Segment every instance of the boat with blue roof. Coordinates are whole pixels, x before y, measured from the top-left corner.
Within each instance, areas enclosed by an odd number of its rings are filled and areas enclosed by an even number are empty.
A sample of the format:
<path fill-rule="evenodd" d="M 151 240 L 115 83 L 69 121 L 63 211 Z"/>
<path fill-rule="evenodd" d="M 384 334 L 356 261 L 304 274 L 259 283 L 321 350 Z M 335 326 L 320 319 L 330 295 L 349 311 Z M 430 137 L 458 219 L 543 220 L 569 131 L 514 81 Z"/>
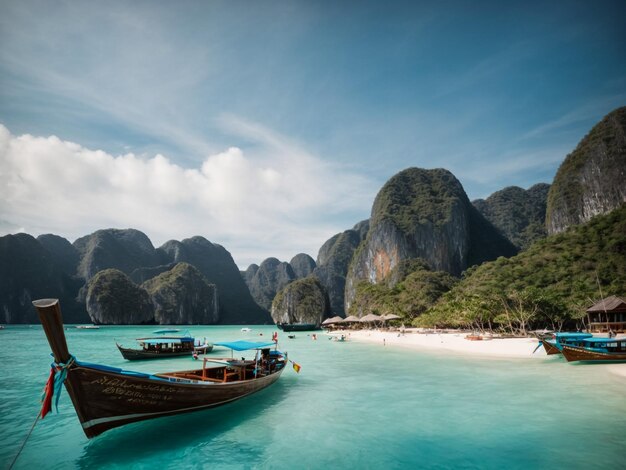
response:
<path fill-rule="evenodd" d="M 539 346 L 543 345 L 547 355 L 561 354 L 562 345 L 567 344 L 576 346 L 577 345 L 582 345 L 583 340 L 594 337 L 591 333 L 577 332 L 555 332 L 545 335 L 539 339 Z"/>
<path fill-rule="evenodd" d="M 61 312 L 58 299 L 42 299 L 34 302 L 54 359 L 51 368 L 41 412 L 42 419 L 52 407 L 52 398 L 58 401 L 63 383 L 68 392 L 86 436 L 92 438 L 108 430 L 134 422 L 202 410 L 226 404 L 255 393 L 275 383 L 283 372 L 289 360 L 286 353 L 279 351 L 276 342 L 259 342 L 241 341 L 215 343 L 234 351 L 255 351 L 254 357 L 249 359 L 235 357 L 215 359 L 205 357 L 201 366 L 190 370 L 153 374 L 131 371 L 99 364 L 83 362 L 69 352 L 64 332 Z M 299 365 L 291 361 L 296 371 L 300 369 Z"/>
<path fill-rule="evenodd" d="M 124 359 L 131 360 L 159 359 L 172 357 L 189 356 L 201 354 L 205 354 L 212 351 L 213 345 L 207 342 L 196 344 L 196 339 L 190 335 L 186 334 L 181 336 L 160 336 L 156 337 L 136 338 L 139 348 L 127 348 L 115 342 Z"/>
<path fill-rule="evenodd" d="M 610 338 L 587 338 L 582 340 L 582 344 L 577 346 L 565 344 L 562 347 L 562 353 L 568 362 L 580 361 L 583 362 L 626 362 L 626 337 L 617 338 L 614 337 Z"/>

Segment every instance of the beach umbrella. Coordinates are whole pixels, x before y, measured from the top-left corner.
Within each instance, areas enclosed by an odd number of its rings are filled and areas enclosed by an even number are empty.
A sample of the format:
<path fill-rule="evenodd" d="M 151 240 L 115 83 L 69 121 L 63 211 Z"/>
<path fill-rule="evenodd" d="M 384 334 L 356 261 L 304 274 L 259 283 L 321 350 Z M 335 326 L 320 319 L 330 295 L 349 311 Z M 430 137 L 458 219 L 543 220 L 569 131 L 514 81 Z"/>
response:
<path fill-rule="evenodd" d="M 359 318 L 353 315 L 351 315 L 342 320 L 342 322 L 357 322 L 361 321 Z"/>
<path fill-rule="evenodd" d="M 322 324 L 323 325 L 328 325 L 336 323 L 343 321 L 343 318 L 339 316 L 334 316 L 336 317 L 329 318 L 323 321 Z"/>
<path fill-rule="evenodd" d="M 387 320 L 391 320 L 400 319 L 401 317 L 397 315 L 393 314 L 386 314 L 381 317 L 381 319 L 387 321 Z"/>
<path fill-rule="evenodd" d="M 381 321 L 382 319 L 383 318 L 379 316 L 374 314 L 368 314 L 360 319 L 359 321 L 362 322 L 372 322 Z"/>

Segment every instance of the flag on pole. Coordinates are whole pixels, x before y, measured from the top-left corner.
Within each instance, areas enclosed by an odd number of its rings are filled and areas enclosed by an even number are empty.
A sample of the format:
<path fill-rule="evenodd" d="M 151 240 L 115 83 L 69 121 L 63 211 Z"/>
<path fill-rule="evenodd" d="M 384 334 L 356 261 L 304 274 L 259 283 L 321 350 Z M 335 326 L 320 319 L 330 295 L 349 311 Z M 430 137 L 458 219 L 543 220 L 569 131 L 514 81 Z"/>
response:
<path fill-rule="evenodd" d="M 298 373 L 300 372 L 301 368 L 301 366 L 293 361 L 290 360 L 293 366 L 293 369 Z"/>

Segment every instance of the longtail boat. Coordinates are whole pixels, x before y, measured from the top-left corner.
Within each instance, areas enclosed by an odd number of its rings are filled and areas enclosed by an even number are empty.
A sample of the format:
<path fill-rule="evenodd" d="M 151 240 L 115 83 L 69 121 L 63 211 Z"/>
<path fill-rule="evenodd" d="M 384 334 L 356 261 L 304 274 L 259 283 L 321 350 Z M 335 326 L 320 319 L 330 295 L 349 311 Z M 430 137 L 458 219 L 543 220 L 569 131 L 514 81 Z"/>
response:
<path fill-rule="evenodd" d="M 285 323 L 277 323 L 277 327 L 285 332 L 308 331 L 313 331 L 321 329 L 317 324 L 301 323 L 295 323 L 291 324 Z"/>
<path fill-rule="evenodd" d="M 134 360 L 159 359 L 171 357 L 190 356 L 193 354 L 204 354 L 212 351 L 214 345 L 206 343 L 199 345 L 195 345 L 195 338 L 188 336 L 162 336 L 156 337 L 137 338 L 139 348 L 126 348 L 116 342 L 116 346 L 126 360 Z"/>
<path fill-rule="evenodd" d="M 43 299 L 32 302 L 37 310 L 54 358 L 41 413 L 42 418 L 50 409 L 53 395 L 58 399 L 63 382 L 73 404 L 84 432 L 88 438 L 92 438 L 110 429 L 135 422 L 211 408 L 228 403 L 262 390 L 278 380 L 288 361 L 287 354 L 278 351 L 276 342 L 259 343 L 243 341 L 219 344 L 237 351 L 256 350 L 256 359 L 211 359 L 205 358 L 201 368 L 175 372 L 152 374 L 129 371 L 104 365 L 82 362 L 69 353 L 64 332 L 61 312 L 58 299 Z M 293 363 L 297 372 L 301 368 Z"/>
<path fill-rule="evenodd" d="M 540 338 L 539 345 L 543 345 L 547 355 L 561 354 L 562 345 L 567 344 L 576 346 L 581 345 L 583 340 L 594 337 L 591 333 L 573 332 L 555 332 Z"/>
<path fill-rule="evenodd" d="M 588 338 L 583 340 L 582 346 L 575 346 L 566 344 L 562 346 L 562 352 L 567 361 L 571 362 L 575 361 L 590 362 L 626 362 L 626 338 Z"/>

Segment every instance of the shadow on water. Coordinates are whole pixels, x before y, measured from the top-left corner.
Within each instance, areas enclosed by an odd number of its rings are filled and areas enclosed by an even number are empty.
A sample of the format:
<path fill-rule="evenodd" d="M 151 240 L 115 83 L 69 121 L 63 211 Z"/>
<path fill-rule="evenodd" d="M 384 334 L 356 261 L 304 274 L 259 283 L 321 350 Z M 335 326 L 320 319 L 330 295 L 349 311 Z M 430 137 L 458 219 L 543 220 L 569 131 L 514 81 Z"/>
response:
<path fill-rule="evenodd" d="M 213 409 L 145 421 L 128 425 L 108 431 L 102 435 L 90 440 L 76 464 L 80 468 L 93 468 L 93 463 L 98 462 L 100 466 L 132 465 L 136 467 L 138 462 L 145 460 L 156 464 L 159 454 L 167 454 L 169 461 L 174 454 L 181 458 L 193 456 L 200 448 L 207 458 L 216 451 L 220 452 L 218 440 L 224 441 L 224 435 L 246 422 L 262 418 L 266 414 L 271 414 L 273 409 L 277 408 L 298 385 L 294 382 L 281 378 L 276 384 L 253 395 Z M 243 440 L 238 440 L 235 444 L 239 455 L 254 452 L 254 445 L 249 445 Z"/>

